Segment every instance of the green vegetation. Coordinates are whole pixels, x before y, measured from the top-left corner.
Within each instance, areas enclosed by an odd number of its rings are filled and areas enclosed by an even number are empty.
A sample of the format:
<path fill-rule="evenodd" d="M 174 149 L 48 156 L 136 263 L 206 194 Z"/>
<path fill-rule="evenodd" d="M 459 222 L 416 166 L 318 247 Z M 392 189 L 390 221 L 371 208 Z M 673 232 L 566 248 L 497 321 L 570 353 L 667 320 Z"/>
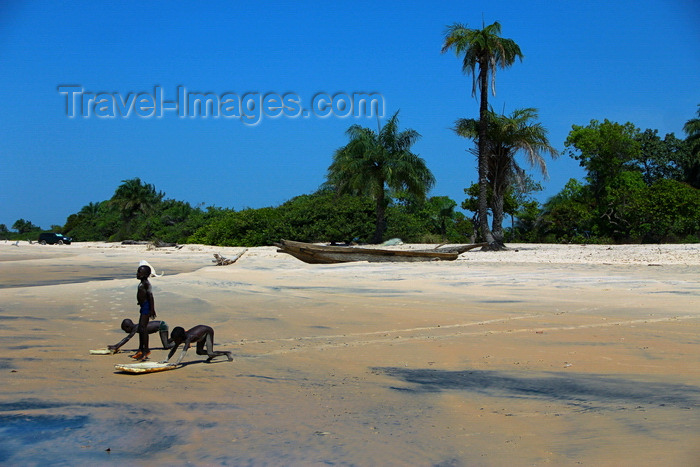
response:
<path fill-rule="evenodd" d="M 699 103 L 697 113 L 698 118 L 691 119 L 686 122 L 683 129 L 687 136 L 686 142 L 687 148 L 687 157 L 683 164 L 683 168 L 685 181 L 695 188 L 700 188 L 700 105 Z"/>
<path fill-rule="evenodd" d="M 503 223 L 506 195 L 513 195 L 517 187 L 523 187 L 527 178 L 525 172 L 518 164 L 515 157 L 518 152 L 525 153 L 529 164 L 537 167 L 543 175 L 547 175 L 546 163 L 540 153 L 547 152 L 553 157 L 557 157 L 558 153 L 549 143 L 546 130 L 540 123 L 535 121 L 538 117 L 537 110 L 533 108 L 514 110 L 510 116 L 498 115 L 491 111 L 487 115 L 487 143 L 484 147 L 487 164 L 486 176 L 487 184 L 487 204 L 491 207 L 492 221 L 492 233 L 495 241 L 499 247 L 504 247 L 504 238 Z M 458 135 L 474 140 L 479 140 L 481 122 L 474 119 L 461 119 L 456 122 L 455 131 Z"/>
<path fill-rule="evenodd" d="M 410 129 L 398 132 L 398 111 L 388 121 L 378 132 L 356 125 L 351 126 L 346 132 L 350 140 L 348 144 L 335 152 L 332 163 L 328 169 L 328 185 L 341 194 L 351 194 L 370 197 L 375 202 L 375 231 L 372 241 L 376 243 L 381 243 L 386 226 L 386 209 L 390 202 L 391 194 L 404 191 L 420 200 L 424 199 L 426 194 L 435 183 L 434 177 L 421 158 L 411 152 L 411 147 L 420 136 L 415 130 Z"/>
<path fill-rule="evenodd" d="M 520 48 L 513 40 L 500 37 L 501 29 L 500 23 L 496 22 L 481 29 L 471 29 L 462 24 L 455 23 L 447 28 L 442 49 L 443 53 L 453 49 L 458 56 L 463 56 L 462 67 L 463 73 L 473 75 L 472 97 L 476 95 L 477 87 L 480 91 L 480 108 L 477 135 L 479 196 L 478 219 L 482 236 L 492 249 L 500 249 L 500 245 L 489 229 L 487 219 L 488 179 L 488 120 L 489 116 L 488 97 L 489 77 L 491 82 L 491 91 L 495 96 L 495 73 L 498 68 L 509 68 L 517 58 L 522 59 L 522 54 Z M 477 76 L 477 66 L 479 70 Z"/>
<path fill-rule="evenodd" d="M 697 186 L 696 171 L 700 161 L 700 155 L 692 150 L 692 140 L 679 140 L 671 133 L 662 140 L 654 130 L 641 131 L 631 123 L 621 124 L 609 121 L 599 122 L 593 119 L 587 127 L 574 125 L 565 143 L 568 155 L 577 160 L 587 172 L 586 185 L 572 179 L 562 191 L 544 205 L 536 230 L 535 238 L 542 241 L 589 242 L 604 243 L 627 242 L 700 242 L 700 191 Z"/>
<path fill-rule="evenodd" d="M 296 197 L 279 206 L 236 211 L 232 209 L 192 207 L 188 203 L 167 198 L 137 178 L 123 181 L 109 200 L 89 203 L 77 213 L 69 216 L 64 226 L 54 226 L 52 230 L 72 237 L 74 241 L 115 241 L 132 240 L 174 243 L 201 243 L 226 246 L 254 246 L 269 245 L 283 238 L 312 242 L 334 241 L 370 243 L 376 233 L 376 201 L 368 195 L 339 194 L 327 183 L 315 193 Z M 468 241 L 473 229 L 471 222 L 461 213 L 454 211 L 458 203 L 444 196 L 425 198 L 424 194 L 402 190 L 394 197 L 384 197 L 387 234 L 409 242 L 441 242 L 462 243 Z M 4 225 L 0 225 L 0 238 L 36 241 L 42 229 L 21 218 L 12 227 L 19 232 L 12 232 Z M 145 196 L 125 196 L 125 193 L 139 193 Z"/>
<path fill-rule="evenodd" d="M 16 230 L 21 235 L 28 234 L 33 232 L 37 232 L 41 230 L 40 228 L 32 224 L 31 222 L 24 219 L 19 219 L 13 224 L 12 228 Z"/>
<path fill-rule="evenodd" d="M 41 231 L 40 227 L 36 226 L 29 221 L 24 219 L 19 219 L 13 223 L 12 228 L 17 232 L 11 232 L 5 224 L 0 224 L 0 239 L 23 240 L 36 240 Z"/>
<path fill-rule="evenodd" d="M 349 133 L 352 142 L 337 151 L 324 185 L 315 193 L 298 196 L 276 207 L 240 210 L 212 207 L 192 207 L 189 203 L 166 198 L 164 193 L 137 178 L 123 181 L 109 200 L 90 203 L 68 218 L 64 226 L 52 226 L 51 231 L 63 233 L 77 241 L 107 241 L 136 240 L 240 246 L 269 245 L 283 238 L 313 242 L 373 242 L 379 234 L 407 242 L 464 243 L 481 240 L 477 217 L 469 218 L 456 210 L 458 203 L 446 196 L 424 196 L 434 181 L 424 162 L 408 150 L 418 134 L 411 130 L 398 133 L 396 115 L 377 133 L 357 126 Z M 673 242 L 700 242 L 700 153 L 692 118 L 686 127 L 689 137 L 683 141 L 671 134 L 659 138 L 657 130 L 640 130 L 632 124 L 592 120 L 587 126 L 574 125 L 565 143 L 565 154 L 577 160 L 588 174 L 583 181 L 571 179 L 561 191 L 541 206 L 533 197 L 542 188 L 515 162 L 514 154 L 524 151 L 530 163 L 547 173 L 540 152 L 554 153 L 533 109 L 521 109 L 508 116 L 490 114 L 489 121 L 487 212 L 494 219 L 493 230 L 503 242 L 644 243 Z M 18 219 L 11 228 L 0 224 L 0 239 L 35 241 L 41 229 L 26 219 Z M 467 187 L 461 208 L 474 213 L 479 212 L 480 184 Z M 455 129 L 459 134 L 474 139 L 479 121 L 462 118 Z M 405 139 L 404 151 L 392 153 L 381 146 L 381 137 Z M 384 180 L 370 169 L 381 162 L 392 168 L 394 178 Z M 382 230 L 378 230 L 378 206 L 383 208 Z M 355 152 L 354 145 L 372 150 Z M 510 227 L 500 225 L 510 215 Z M 361 189 L 374 183 L 373 189 Z"/>
<path fill-rule="evenodd" d="M 90 203 L 68 218 L 64 226 L 51 226 L 52 232 L 61 232 L 77 241 L 109 241 L 134 240 L 238 246 L 269 245 L 283 238 L 311 242 L 379 242 L 386 237 L 397 237 L 406 242 L 455 243 L 486 241 L 492 250 L 504 247 L 506 242 L 577 242 L 581 243 L 662 242 L 700 242 L 700 111 L 684 125 L 686 140 L 669 133 L 662 139 L 654 129 L 639 130 L 634 124 L 592 120 L 587 126 L 574 125 L 564 143 L 566 155 L 578 161 L 586 173 L 584 181 L 571 179 L 561 191 L 541 205 L 532 195 L 542 189 L 515 160 L 520 153 L 546 177 L 547 171 L 543 153 L 558 157 L 534 108 L 517 109 L 509 115 L 498 115 L 488 108 L 488 87 L 495 95 L 495 73 L 498 68 L 507 68 L 523 56 L 515 41 L 500 37 L 501 25 L 497 22 L 476 30 L 457 23 L 446 28 L 441 52 L 454 51 L 462 60 L 462 71 L 473 76 L 472 96 L 479 90 L 479 118 L 462 118 L 455 123 L 454 132 L 475 142 L 479 182 L 464 189 L 467 196 L 460 207 L 476 214 L 471 219 L 456 210 L 459 203 L 445 196 L 426 197 L 436 181 L 424 160 L 410 150 L 420 136 L 416 130 L 398 130 L 398 112 L 376 131 L 353 124 L 346 132 L 350 142 L 332 153 L 326 179 L 317 192 L 295 197 L 279 206 L 239 210 L 197 206 L 170 198 L 138 178 L 123 181 L 109 200 Z M 18 219 L 10 229 L 0 223 L 0 238 L 12 240 L 36 240 L 41 229 L 25 219 Z M 510 227 L 504 227 L 505 216 L 510 216 Z"/>
<path fill-rule="evenodd" d="M 120 237 L 128 237 L 132 232 L 132 224 L 138 215 L 143 214 L 147 215 L 151 213 L 164 197 L 163 193 L 157 192 L 154 186 L 150 184 L 143 184 L 139 178 L 126 180 L 118 187 L 109 203 L 116 208 L 120 215 L 121 219 L 120 226 L 122 230 L 119 234 Z"/>

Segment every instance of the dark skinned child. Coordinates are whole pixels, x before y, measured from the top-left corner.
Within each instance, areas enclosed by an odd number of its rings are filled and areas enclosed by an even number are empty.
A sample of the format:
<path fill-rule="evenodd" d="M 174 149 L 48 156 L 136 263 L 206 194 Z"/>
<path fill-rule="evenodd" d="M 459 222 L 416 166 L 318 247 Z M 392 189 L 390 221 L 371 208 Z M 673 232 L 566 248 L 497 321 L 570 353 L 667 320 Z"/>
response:
<path fill-rule="evenodd" d="M 156 318 L 154 299 L 152 291 L 152 287 L 148 279 L 152 272 L 150 266 L 142 265 L 138 267 L 136 276 L 140 281 L 137 291 L 137 303 L 140 308 L 140 313 L 138 329 L 139 337 L 139 350 L 131 357 L 139 360 L 143 360 L 147 359 L 150 352 L 148 330 L 148 325 L 150 320 Z"/>
<path fill-rule="evenodd" d="M 186 354 L 192 343 L 197 343 L 196 351 L 197 355 L 208 355 L 207 363 L 217 356 L 226 356 L 230 362 L 234 360 L 230 351 L 213 351 L 214 331 L 210 326 L 204 325 L 198 325 L 186 331 L 181 327 L 175 327 L 171 334 L 171 339 L 174 344 L 169 353 L 167 359 L 161 363 L 167 363 L 174 354 L 179 346 L 184 343 L 183 349 L 174 365 L 178 365 L 182 361 Z"/>
<path fill-rule="evenodd" d="M 169 339 L 168 333 L 169 329 L 167 324 L 163 321 L 156 320 L 148 322 L 147 327 L 148 334 L 159 333 L 163 347 L 163 349 L 170 349 L 174 344 Z M 121 347 L 127 343 L 135 334 L 139 333 L 139 326 L 135 324 L 129 319 L 124 319 L 121 324 L 121 329 L 128 334 L 127 336 L 118 343 L 114 345 L 109 345 L 108 349 L 113 351 L 113 353 L 117 353 Z"/>

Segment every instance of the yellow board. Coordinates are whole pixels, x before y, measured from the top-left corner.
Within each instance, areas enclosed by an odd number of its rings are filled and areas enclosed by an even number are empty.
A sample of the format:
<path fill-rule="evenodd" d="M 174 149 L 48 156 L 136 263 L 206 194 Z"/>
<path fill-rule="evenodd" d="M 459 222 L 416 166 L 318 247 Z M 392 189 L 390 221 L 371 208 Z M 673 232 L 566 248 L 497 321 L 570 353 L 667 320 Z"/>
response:
<path fill-rule="evenodd" d="M 174 364 L 153 362 L 138 362 L 140 363 L 124 364 L 115 364 L 115 369 L 124 372 L 138 374 L 149 373 L 172 370 L 178 368 L 179 366 Z"/>

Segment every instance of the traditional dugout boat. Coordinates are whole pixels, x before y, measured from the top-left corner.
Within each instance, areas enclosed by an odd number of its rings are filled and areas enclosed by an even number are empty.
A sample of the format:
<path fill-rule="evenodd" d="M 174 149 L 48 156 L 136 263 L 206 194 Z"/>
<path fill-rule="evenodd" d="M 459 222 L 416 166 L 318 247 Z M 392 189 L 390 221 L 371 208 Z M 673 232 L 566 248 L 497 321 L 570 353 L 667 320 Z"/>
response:
<path fill-rule="evenodd" d="M 347 246 L 320 245 L 287 240 L 282 240 L 274 245 L 279 248 L 279 252 L 287 253 L 307 263 L 316 264 L 326 264 L 361 261 L 376 262 L 411 262 L 443 260 L 448 261 L 455 260 L 460 254 L 475 248 L 486 246 L 486 243 L 482 243 L 445 247 L 423 250 L 365 248 L 361 247 Z"/>

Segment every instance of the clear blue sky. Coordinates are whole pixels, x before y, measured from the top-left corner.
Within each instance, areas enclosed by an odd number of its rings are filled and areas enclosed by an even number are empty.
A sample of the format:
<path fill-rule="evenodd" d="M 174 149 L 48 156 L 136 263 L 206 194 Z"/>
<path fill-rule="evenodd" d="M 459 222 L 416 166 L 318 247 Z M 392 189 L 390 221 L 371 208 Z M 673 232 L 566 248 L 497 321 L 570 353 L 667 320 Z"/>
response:
<path fill-rule="evenodd" d="M 464 188 L 476 180 L 475 158 L 467 151 L 473 144 L 456 136 L 450 129 L 458 118 L 478 117 L 478 101 L 471 97 L 471 77 L 461 73 L 461 62 L 453 53 L 440 54 L 446 26 L 457 21 L 476 28 L 499 20 L 503 36 L 519 43 L 525 60 L 496 74 L 497 95 L 489 100 L 497 111 L 536 106 L 553 145 L 561 151 L 572 124 L 585 125 L 592 119 L 626 122 L 683 137 L 682 125 L 695 115 L 700 98 L 700 4 L 695 0 L 547 1 L 488 1 L 464 2 L 164 2 L 64 2 L 12 1 L 0 3 L 0 162 L 0 221 L 9 227 L 20 217 L 44 228 L 65 223 L 67 217 L 89 203 L 109 199 L 122 180 L 139 177 L 173 199 L 235 209 L 275 206 L 297 195 L 314 192 L 323 182 L 334 151 L 347 142 L 345 130 L 354 123 L 376 129 L 376 118 L 263 116 L 258 125 L 249 125 L 236 118 L 180 118 L 176 111 L 164 111 L 161 117 L 139 117 L 134 110 L 127 117 L 67 116 L 67 95 L 59 93 L 58 85 L 76 85 L 86 93 L 109 93 L 128 102 L 129 94 L 152 94 L 160 87 L 165 101 L 176 101 L 179 85 L 189 92 L 234 93 L 295 93 L 306 109 L 316 93 L 376 92 L 383 97 L 387 116 L 400 109 L 400 127 L 416 129 L 423 136 L 414 147 L 435 175 L 437 183 L 430 195 L 447 195 L 461 204 Z M 560 191 L 569 179 L 584 177 L 575 160 L 564 156 L 548 163 L 550 173 L 541 202 Z"/>

